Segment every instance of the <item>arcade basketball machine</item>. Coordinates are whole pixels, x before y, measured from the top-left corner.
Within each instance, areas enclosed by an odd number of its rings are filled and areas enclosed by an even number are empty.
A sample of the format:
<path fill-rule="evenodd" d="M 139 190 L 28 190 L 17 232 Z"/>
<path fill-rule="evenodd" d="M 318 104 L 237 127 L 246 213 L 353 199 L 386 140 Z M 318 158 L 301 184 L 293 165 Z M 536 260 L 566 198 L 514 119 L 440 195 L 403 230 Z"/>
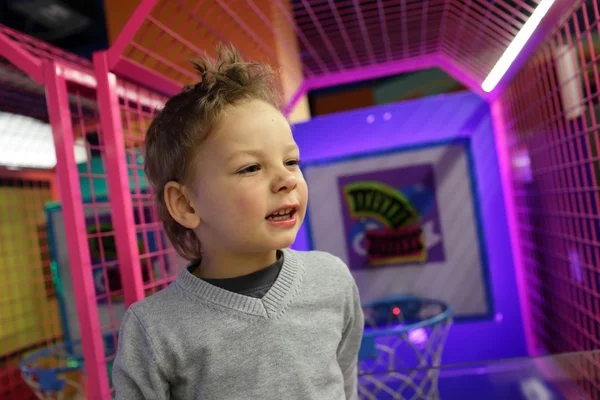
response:
<path fill-rule="evenodd" d="M 599 46 L 598 39 L 600 16 L 598 0 L 455 0 L 350 1 L 346 2 L 249 0 L 234 2 L 145 0 L 129 2 L 132 10 L 127 22 L 112 26 L 111 48 L 94 56 L 93 65 L 73 67 L 64 57 L 43 58 L 19 37 L 4 32 L 0 40 L 2 55 L 47 89 L 49 116 L 54 129 L 61 198 L 83 348 L 88 399 L 111 399 L 108 368 L 115 349 L 106 354 L 105 338 L 108 331 L 114 338 L 119 320 L 111 320 L 110 326 L 100 326 L 87 238 L 101 238 L 107 232 L 86 233 L 84 208 L 106 206 L 82 201 L 79 171 L 72 152 L 76 137 L 89 129 L 75 129 L 82 116 L 72 111 L 67 93 L 96 101 L 98 145 L 83 141 L 84 147 L 96 146 L 105 160 L 108 195 L 102 201 L 110 204 L 118 260 L 102 263 L 118 263 L 125 306 L 143 298 L 149 289 L 171 278 L 146 280 L 142 272 L 149 246 L 139 248 L 138 232 L 160 231 L 159 223 L 134 215 L 148 195 L 134 172 L 147 122 L 157 104 L 197 77 L 188 62 L 196 53 L 213 50 L 217 42 L 233 42 L 247 58 L 263 59 L 282 71 L 281 82 L 287 103 L 284 110 L 292 120 L 309 118 L 306 94 L 313 90 L 436 67 L 441 69 L 488 102 L 494 122 L 494 132 L 528 355 L 598 349 L 600 233 L 597 215 L 600 203 L 598 195 Z M 426 375 L 420 383 L 410 368 L 439 366 L 445 338 L 450 329 L 451 307 L 437 300 L 403 296 L 365 305 L 368 324 L 361 354 L 361 398 L 436 398 L 435 375 Z M 598 362 L 593 360 L 576 367 L 585 379 L 577 383 L 590 399 L 599 399 Z M 372 380 L 368 370 L 372 364 L 397 369 L 396 362 L 411 359 L 398 357 L 397 350 L 418 347 L 406 372 Z M 403 383 L 412 393 L 399 393 L 397 385 Z M 169 253 L 166 245 L 155 252 L 158 257 Z M 117 10 L 107 7 L 107 20 Z"/>

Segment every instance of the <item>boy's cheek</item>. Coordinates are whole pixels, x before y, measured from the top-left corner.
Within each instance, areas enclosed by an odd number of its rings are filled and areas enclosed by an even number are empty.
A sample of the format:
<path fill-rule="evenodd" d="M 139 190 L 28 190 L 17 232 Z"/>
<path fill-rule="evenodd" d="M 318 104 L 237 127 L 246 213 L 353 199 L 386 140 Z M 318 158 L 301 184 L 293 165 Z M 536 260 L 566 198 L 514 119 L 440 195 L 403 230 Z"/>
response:
<path fill-rule="evenodd" d="M 264 212 L 264 207 L 258 207 L 257 204 L 258 196 L 241 196 L 236 198 L 232 204 L 233 212 L 237 215 L 241 217 L 246 217 L 252 214 L 256 214 L 258 212 Z"/>
<path fill-rule="evenodd" d="M 308 201 L 308 187 L 305 181 L 303 181 L 301 191 L 302 189 L 302 200 L 305 204 L 305 206 Z"/>

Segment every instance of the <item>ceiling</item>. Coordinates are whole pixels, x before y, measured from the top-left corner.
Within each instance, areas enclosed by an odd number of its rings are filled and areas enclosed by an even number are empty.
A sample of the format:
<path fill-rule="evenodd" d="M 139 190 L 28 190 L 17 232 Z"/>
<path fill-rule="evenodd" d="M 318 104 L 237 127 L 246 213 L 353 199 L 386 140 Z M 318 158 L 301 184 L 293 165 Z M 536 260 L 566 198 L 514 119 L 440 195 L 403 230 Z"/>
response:
<path fill-rule="evenodd" d="M 475 70 L 480 78 L 487 73 L 535 8 L 539 0 L 526 0 L 517 4 L 513 1 L 474 0 L 470 1 L 427 0 L 387 1 L 382 0 L 358 1 L 349 0 L 332 2 L 295 1 L 293 8 L 295 20 L 301 32 L 300 41 L 305 72 L 314 75 L 430 54 L 441 51 L 460 57 L 469 57 L 476 63 Z"/>
<path fill-rule="evenodd" d="M 142 14 L 143 20 L 121 53 L 121 58 L 155 71 L 171 82 L 181 86 L 197 79 L 189 61 L 205 50 L 212 52 L 218 42 L 232 42 L 247 58 L 266 60 L 285 72 L 289 79 L 288 97 L 297 87 L 297 83 L 305 78 L 328 77 L 338 74 L 441 54 L 462 67 L 476 83 L 481 83 L 541 0 L 294 0 L 290 3 L 280 0 L 214 0 L 210 2 L 195 0 L 157 0 L 151 11 Z M 0 0 L 0 23 L 43 40 L 74 53 L 87 57 L 94 51 L 107 48 L 103 0 Z M 595 0 L 586 0 L 591 8 Z"/>
<path fill-rule="evenodd" d="M 304 78 L 329 77 L 333 75 L 396 62 L 410 61 L 441 54 L 461 66 L 474 82 L 481 84 L 496 62 L 533 12 L 540 0 L 294 0 L 291 4 L 281 0 L 245 0 L 233 1 L 217 0 L 207 3 L 190 0 L 158 0 L 153 8 L 144 14 L 145 18 L 122 52 L 122 58 L 158 72 L 167 79 L 178 84 L 185 84 L 197 78 L 188 61 L 204 50 L 211 52 L 219 41 L 232 42 L 247 57 L 268 61 L 285 72 L 291 81 L 300 81 Z"/>
<path fill-rule="evenodd" d="M 104 13 L 104 0 L 0 0 L 0 24 L 4 25 L 86 58 L 90 58 L 93 51 L 105 49 L 108 45 L 106 31 Z"/>

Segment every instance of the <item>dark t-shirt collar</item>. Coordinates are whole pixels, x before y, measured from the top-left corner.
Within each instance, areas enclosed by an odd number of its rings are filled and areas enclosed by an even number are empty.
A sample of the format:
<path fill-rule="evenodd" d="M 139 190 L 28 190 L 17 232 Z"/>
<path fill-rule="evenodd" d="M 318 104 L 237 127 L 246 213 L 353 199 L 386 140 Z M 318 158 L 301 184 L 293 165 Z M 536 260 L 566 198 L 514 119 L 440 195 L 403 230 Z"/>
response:
<path fill-rule="evenodd" d="M 245 294 L 264 287 L 270 287 L 277 278 L 282 268 L 284 259 L 283 252 L 277 250 L 277 261 L 274 263 L 260 270 L 250 274 L 238 277 L 221 279 L 202 279 L 207 283 L 225 290 L 240 294 Z M 191 273 L 200 266 L 201 261 L 197 261 L 187 267 L 188 271 Z"/>

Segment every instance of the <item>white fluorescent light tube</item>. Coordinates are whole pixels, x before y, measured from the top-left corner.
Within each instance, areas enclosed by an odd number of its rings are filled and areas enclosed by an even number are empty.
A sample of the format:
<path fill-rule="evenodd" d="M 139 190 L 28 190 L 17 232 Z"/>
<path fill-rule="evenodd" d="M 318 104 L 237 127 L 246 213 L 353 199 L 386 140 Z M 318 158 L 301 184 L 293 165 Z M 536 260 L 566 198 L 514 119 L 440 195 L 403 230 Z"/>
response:
<path fill-rule="evenodd" d="M 18 114 L 7 113 L 0 111 L 0 167 L 4 166 L 10 169 L 32 168 L 37 169 L 51 169 L 55 167 L 57 162 L 52 129 L 50 125 L 29 117 Z M 81 138 L 75 141 L 74 151 L 76 163 L 85 162 L 89 156 Z"/>
<path fill-rule="evenodd" d="M 508 70 L 535 30 L 541 21 L 555 1 L 556 0 L 542 0 L 533 13 L 518 33 L 497 62 L 487 77 L 482 84 L 482 89 L 486 92 L 491 92 L 496 86 Z"/>

